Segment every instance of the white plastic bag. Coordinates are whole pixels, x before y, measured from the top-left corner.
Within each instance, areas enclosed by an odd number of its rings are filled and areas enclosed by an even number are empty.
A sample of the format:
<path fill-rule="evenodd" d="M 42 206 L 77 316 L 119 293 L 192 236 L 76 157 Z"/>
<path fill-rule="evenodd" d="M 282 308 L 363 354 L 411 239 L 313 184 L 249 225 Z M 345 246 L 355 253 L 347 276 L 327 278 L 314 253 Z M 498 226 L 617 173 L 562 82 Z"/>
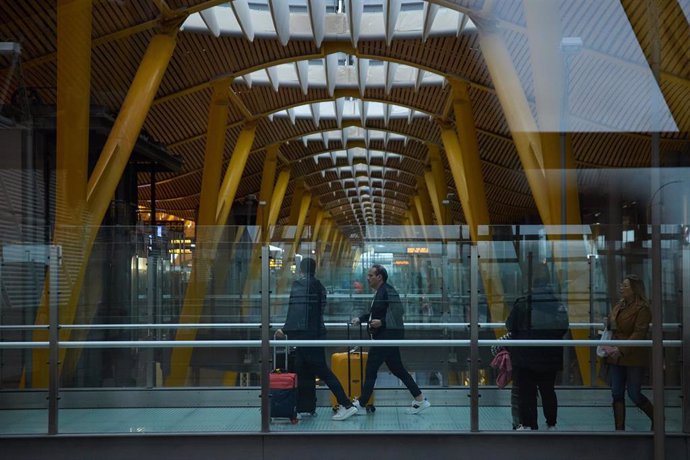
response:
<path fill-rule="evenodd" d="M 613 347 L 606 345 L 597 346 L 596 353 L 598 357 L 603 358 L 607 357 Z M 612 336 L 612 332 L 608 328 L 602 331 L 600 340 L 604 341 L 611 340 Z"/>

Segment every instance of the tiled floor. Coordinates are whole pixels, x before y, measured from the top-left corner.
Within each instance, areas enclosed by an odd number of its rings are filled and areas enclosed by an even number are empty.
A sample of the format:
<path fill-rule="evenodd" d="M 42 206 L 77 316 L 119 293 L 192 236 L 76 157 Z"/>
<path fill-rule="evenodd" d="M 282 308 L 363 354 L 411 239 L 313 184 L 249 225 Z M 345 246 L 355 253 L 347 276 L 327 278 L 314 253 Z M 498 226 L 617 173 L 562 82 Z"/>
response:
<path fill-rule="evenodd" d="M 124 433 L 178 433 L 191 432 L 198 433 L 259 432 L 261 424 L 259 408 L 206 408 L 128 408 L 106 409 L 62 409 L 59 413 L 59 432 L 63 434 Z M 318 407 L 316 416 L 305 416 L 296 424 L 281 420 L 274 420 L 270 425 L 272 431 L 289 432 L 339 432 L 362 431 L 375 432 L 470 431 L 470 413 L 468 407 L 443 406 L 433 406 L 419 415 L 407 414 L 407 407 L 377 407 L 376 414 L 356 415 L 347 420 L 338 422 L 331 419 L 333 413 L 330 407 Z M 558 430 L 563 431 L 585 432 L 612 431 L 613 419 L 610 407 L 580 407 L 559 407 Z M 0 435 L 43 434 L 47 432 L 47 410 L 32 410 L 0 410 Z M 479 427 L 481 431 L 511 431 L 510 407 L 480 406 L 479 417 Z M 629 406 L 625 425 L 628 431 L 646 431 L 649 427 L 649 420 L 636 408 Z M 666 432 L 679 432 L 681 425 L 681 412 L 679 407 L 666 409 Z M 540 413 L 540 423 L 544 422 Z"/>

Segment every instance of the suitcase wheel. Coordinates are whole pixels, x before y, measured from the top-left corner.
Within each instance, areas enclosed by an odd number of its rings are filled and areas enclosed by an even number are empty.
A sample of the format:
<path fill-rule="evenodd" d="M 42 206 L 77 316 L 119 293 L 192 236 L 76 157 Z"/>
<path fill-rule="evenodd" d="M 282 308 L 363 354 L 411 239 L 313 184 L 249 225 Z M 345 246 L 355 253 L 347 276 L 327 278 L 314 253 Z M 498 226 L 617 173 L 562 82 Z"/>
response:
<path fill-rule="evenodd" d="M 376 409 L 376 407 L 372 405 L 367 405 L 366 408 L 366 412 L 369 413 L 375 413 Z"/>

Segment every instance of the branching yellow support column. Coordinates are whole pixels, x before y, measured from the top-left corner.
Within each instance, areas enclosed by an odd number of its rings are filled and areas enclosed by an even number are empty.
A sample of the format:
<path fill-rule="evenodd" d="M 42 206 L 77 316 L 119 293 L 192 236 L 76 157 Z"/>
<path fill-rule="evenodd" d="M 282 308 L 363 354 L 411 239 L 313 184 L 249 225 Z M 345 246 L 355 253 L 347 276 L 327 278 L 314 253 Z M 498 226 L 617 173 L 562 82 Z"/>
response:
<path fill-rule="evenodd" d="M 220 232 L 216 227 L 216 212 L 218 205 L 218 191 L 221 180 L 229 99 L 227 86 L 218 84 L 214 89 L 209 105 L 207 131 L 198 220 L 196 226 L 196 247 L 192 257 L 192 269 L 186 290 L 179 322 L 196 323 L 202 312 L 207 288 L 215 255 L 213 241 Z M 171 374 L 166 381 L 166 385 L 184 385 L 186 381 L 188 365 L 191 358 L 192 348 L 174 348 L 172 352 L 171 365 Z M 177 329 L 176 340 L 195 340 L 197 333 L 197 329 Z"/>
<path fill-rule="evenodd" d="M 560 224 L 560 193 L 552 188 L 561 183 L 559 179 L 550 180 L 547 176 L 547 168 L 556 164 L 553 155 L 556 134 L 540 134 L 506 46 L 500 34 L 491 26 L 482 25 L 479 29 L 480 44 L 499 99 L 503 109 L 536 204 L 543 223 L 548 226 Z M 534 78 L 541 86 L 536 89 L 539 106 L 537 112 L 547 114 L 552 111 L 556 103 L 552 90 L 544 89 L 548 77 L 541 75 Z M 571 268 L 568 275 L 570 279 L 568 284 L 570 301 L 574 292 L 587 292 L 585 270 Z M 579 367 L 584 382 L 590 382 L 589 362 L 589 350 L 584 348 L 576 348 Z M 568 199 L 575 202 L 567 204 L 567 215 L 576 217 L 572 224 L 580 223 L 579 206 L 576 200 L 576 188 L 569 187 Z M 570 321 L 588 320 L 587 314 L 588 305 L 577 305 L 573 302 L 569 302 Z M 547 13 L 535 10 L 541 5 L 528 5 L 527 17 L 531 23 L 527 27 L 540 27 L 533 22 Z M 536 51 L 532 55 L 540 73 L 545 72 L 544 56 L 533 57 L 543 44 L 532 43 L 535 38 L 531 38 L 530 47 L 534 46 Z M 587 331 L 575 329 L 572 333 L 573 338 L 586 338 Z M 574 183 L 574 168 L 569 174 L 568 182 Z M 573 255 L 583 251 L 579 250 L 574 252 L 569 251 L 568 259 L 573 259 Z M 560 253 L 561 246 L 566 247 L 567 242 L 563 241 L 555 251 Z M 549 2 L 544 2 L 541 7 L 552 8 Z M 566 153 L 571 159 L 565 162 L 572 165 L 572 154 Z M 549 71 L 548 78 L 552 78 L 553 71 Z"/>
<path fill-rule="evenodd" d="M 72 1 L 60 0 L 57 7 L 57 99 L 56 218 L 54 241 L 62 244 L 65 253 L 78 254 L 83 246 L 80 234 L 84 218 L 87 177 L 90 109 L 90 95 L 92 8 L 92 0 Z M 32 387 L 48 387 L 48 349 L 33 349 Z M 49 324 L 47 289 L 50 282 L 47 278 L 40 309 L 35 320 L 36 325 Z M 37 331 L 32 334 L 35 341 L 48 341 L 48 331 Z M 67 282 L 71 284 L 70 278 L 79 267 L 66 267 Z M 59 361 L 64 361 L 64 351 Z"/>
<path fill-rule="evenodd" d="M 152 102 L 176 45 L 177 24 L 169 32 L 156 35 L 151 40 L 97 163 L 86 187 L 86 208 L 83 219 L 75 223 L 80 231 L 60 227 L 56 227 L 53 243 L 63 247 L 63 263 L 60 286 L 61 296 L 59 305 L 62 323 L 69 324 L 73 322 L 77 311 L 77 306 L 89 259 L 98 230 L 128 161 Z M 85 19 L 74 18 L 80 24 L 76 26 L 63 16 L 62 22 L 69 21 L 61 31 L 63 35 L 78 32 L 67 29 L 76 29 L 84 25 Z M 60 358 L 61 365 L 68 361 L 72 367 L 77 365 L 79 350 L 75 350 L 71 359 L 67 360 L 63 351 Z M 48 305 L 44 299 L 37 315 L 37 322 L 47 317 Z M 47 384 L 47 376 L 35 374 L 32 384 L 42 386 Z M 85 312 L 83 320 L 90 321 L 94 311 Z M 83 75 L 84 68 L 78 68 L 77 73 Z M 69 373 L 71 369 L 65 368 L 63 373 Z M 69 46 L 69 38 L 65 46 Z M 76 63 L 66 62 L 70 65 Z M 67 10 L 63 10 L 67 16 Z"/>
<path fill-rule="evenodd" d="M 202 203 L 209 208 L 204 215 L 210 215 L 213 219 L 213 224 L 204 228 L 197 225 L 197 238 L 194 259 L 190 281 L 185 294 L 185 301 L 180 316 L 180 323 L 197 323 L 202 311 L 212 264 L 216 254 L 217 247 L 222 230 L 222 226 L 226 222 L 254 139 L 256 127 L 256 122 L 248 122 L 238 137 L 235 147 L 214 205 L 213 198 L 205 197 L 212 201 L 206 203 L 202 198 Z M 189 363 L 191 356 L 192 348 L 174 348 L 171 359 L 171 372 L 165 382 L 165 386 L 182 386 L 186 384 Z M 177 329 L 176 340 L 193 340 L 196 336 L 196 330 Z M 216 165 L 217 157 L 205 159 L 204 174 L 211 181 L 215 177 L 213 172 L 206 175 L 206 170 Z M 212 127 L 220 127 L 220 123 L 213 122 L 209 127 L 209 137 L 217 137 L 221 134 L 217 132 L 211 133 Z M 214 192 L 210 185 L 205 189 L 202 183 L 202 190 L 207 190 L 209 195 Z M 222 125 L 222 133 L 224 138 L 225 125 Z M 216 140 L 215 146 L 219 145 Z"/>
<path fill-rule="evenodd" d="M 272 196 L 269 208 L 266 236 L 264 240 L 264 244 L 270 242 L 272 229 L 276 225 L 283 203 L 291 175 L 290 169 L 284 169 L 279 174 Z"/>
<path fill-rule="evenodd" d="M 432 207 L 436 216 L 436 221 L 439 226 L 444 226 L 443 213 L 441 212 L 442 206 L 441 201 L 442 201 L 439 197 L 432 171 L 428 167 L 424 172 L 424 181 L 427 188 L 428 193 Z"/>
<path fill-rule="evenodd" d="M 297 219 L 294 241 L 292 246 L 288 255 L 288 260 L 291 260 L 295 255 L 301 243 L 303 231 L 308 211 L 312 201 L 312 193 L 307 191 L 303 193 Z"/>
<path fill-rule="evenodd" d="M 316 242 L 319 234 L 324 217 L 325 212 L 321 209 L 319 209 L 316 214 L 315 222 L 313 227 L 312 230 L 312 242 Z"/>
<path fill-rule="evenodd" d="M 456 121 L 456 131 L 450 128 L 442 127 L 442 136 L 452 173 L 454 177 L 465 216 L 469 226 L 472 239 L 476 244 L 484 241 L 483 262 L 480 260 L 481 275 L 493 321 L 500 321 L 504 319 L 505 304 L 500 271 L 494 256 L 490 226 L 485 233 L 480 233 L 480 226 L 489 226 L 490 220 L 482 172 L 476 130 L 471 102 L 466 84 L 452 82 L 453 90 L 453 109 Z"/>
<path fill-rule="evenodd" d="M 499 32 L 490 26 L 481 26 L 479 30 L 480 45 L 498 97 L 511 132 L 536 204 L 543 222 L 551 222 L 550 207 L 544 173 L 540 139 L 537 132 L 537 127 L 532 117 L 528 102 L 514 68 L 512 61 Z"/>
<path fill-rule="evenodd" d="M 277 168 L 277 158 L 280 145 L 276 144 L 266 148 L 266 156 L 263 165 L 262 179 L 259 196 L 259 206 L 257 210 L 257 218 L 256 222 L 261 228 L 262 235 L 268 231 L 267 225 L 268 219 L 268 211 L 271 200 Z"/>

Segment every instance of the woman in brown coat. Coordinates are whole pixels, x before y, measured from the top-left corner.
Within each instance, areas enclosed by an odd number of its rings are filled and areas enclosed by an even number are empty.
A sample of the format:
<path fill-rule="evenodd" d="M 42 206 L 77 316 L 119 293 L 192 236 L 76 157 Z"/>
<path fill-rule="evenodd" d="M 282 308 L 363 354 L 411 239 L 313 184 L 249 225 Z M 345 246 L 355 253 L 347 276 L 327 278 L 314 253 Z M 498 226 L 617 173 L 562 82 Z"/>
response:
<path fill-rule="evenodd" d="M 610 366 L 611 385 L 615 426 L 615 430 L 625 430 L 625 391 L 627 386 L 628 397 L 653 421 L 653 407 L 651 403 L 641 392 L 642 376 L 648 364 L 648 350 L 643 347 L 625 346 L 613 347 L 607 356 L 607 361 Z M 643 340 L 647 338 L 651 314 L 648 301 L 645 295 L 644 285 L 641 279 L 635 275 L 626 275 L 620 286 L 621 299 L 614 307 L 608 320 L 608 326 L 612 332 L 612 340 Z"/>

